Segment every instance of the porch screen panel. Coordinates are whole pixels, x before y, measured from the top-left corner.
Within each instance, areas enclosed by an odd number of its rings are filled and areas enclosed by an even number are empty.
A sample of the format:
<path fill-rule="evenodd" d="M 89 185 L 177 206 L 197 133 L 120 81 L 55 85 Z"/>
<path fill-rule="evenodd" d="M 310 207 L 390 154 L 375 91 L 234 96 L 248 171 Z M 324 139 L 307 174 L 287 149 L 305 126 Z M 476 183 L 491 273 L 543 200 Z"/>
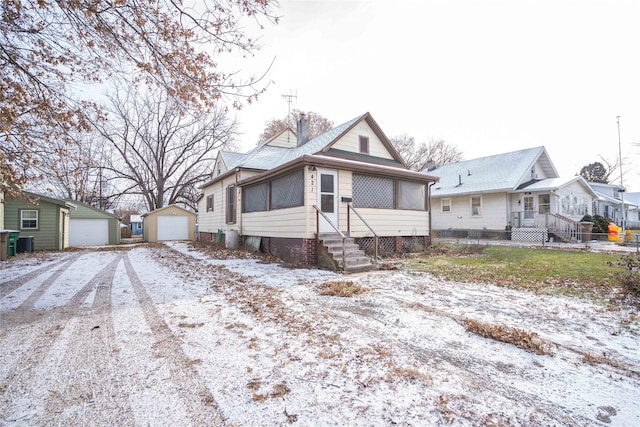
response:
<path fill-rule="evenodd" d="M 393 179 L 364 175 L 353 174 L 353 189 L 352 187 L 353 206 L 363 208 L 382 208 L 391 209 L 395 208 L 394 197 L 394 181 Z"/>
<path fill-rule="evenodd" d="M 263 211 L 267 211 L 267 183 L 265 183 L 243 188 L 243 195 L 242 199 L 243 205 L 243 212 L 246 213 Z"/>
<path fill-rule="evenodd" d="M 303 170 L 271 181 L 270 206 L 270 210 L 301 206 L 304 204 L 304 181 Z"/>
<path fill-rule="evenodd" d="M 425 210 L 425 184 L 406 181 L 398 181 L 398 193 L 399 209 L 416 210 Z"/>

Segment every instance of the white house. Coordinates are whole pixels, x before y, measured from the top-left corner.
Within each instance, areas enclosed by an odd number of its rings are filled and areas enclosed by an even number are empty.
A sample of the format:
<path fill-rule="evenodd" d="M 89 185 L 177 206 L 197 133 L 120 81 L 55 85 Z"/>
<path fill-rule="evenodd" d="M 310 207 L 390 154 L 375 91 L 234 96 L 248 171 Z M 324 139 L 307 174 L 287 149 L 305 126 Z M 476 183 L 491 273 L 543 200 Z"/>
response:
<path fill-rule="evenodd" d="M 624 204 L 624 219 L 627 223 L 627 226 L 634 224 L 638 224 L 638 204 L 640 201 L 635 193 L 625 193 L 624 188 L 620 185 L 589 182 L 589 185 L 593 188 L 597 195 L 594 201 L 593 214 L 602 216 L 610 219 L 618 225 L 622 225 L 623 218 L 622 213 L 622 208 Z"/>
<path fill-rule="evenodd" d="M 561 179 L 545 148 L 541 146 L 449 164 L 426 171 L 440 179 L 432 189 L 432 230 L 472 230 L 471 234 L 494 231 L 512 230 L 514 238 L 521 235 L 524 240 L 539 238 L 553 232 L 561 238 L 574 239 L 577 233 L 580 219 L 585 215 L 592 213 L 592 200 L 596 195 L 587 182 L 579 176 Z"/>
<path fill-rule="evenodd" d="M 311 139 L 308 135 L 308 124 L 304 118 L 298 122 L 297 132 L 288 129 L 245 154 L 221 152 L 217 158 L 212 179 L 201 187 L 203 193 L 198 206 L 199 239 L 203 241 L 223 240 L 231 245 L 241 241 L 300 265 L 317 265 L 328 268 L 354 271 L 371 262 L 359 250 L 401 251 L 431 244 L 429 188 L 437 179 L 429 175 L 409 170 L 403 160 L 370 114 L 366 113 Z"/>

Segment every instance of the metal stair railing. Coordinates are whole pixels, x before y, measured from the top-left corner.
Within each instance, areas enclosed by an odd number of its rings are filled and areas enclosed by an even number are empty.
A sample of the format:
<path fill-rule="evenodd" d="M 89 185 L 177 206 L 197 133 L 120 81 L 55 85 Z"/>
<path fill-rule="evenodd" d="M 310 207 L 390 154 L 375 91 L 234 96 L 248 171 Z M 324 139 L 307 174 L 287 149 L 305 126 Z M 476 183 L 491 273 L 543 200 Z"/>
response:
<path fill-rule="evenodd" d="M 346 267 L 346 250 L 345 245 L 346 237 L 320 209 L 316 205 L 312 205 L 316 212 L 316 244 L 318 244 L 320 240 L 319 235 L 320 235 L 319 222 L 320 218 L 320 214 L 336 232 L 341 236 L 342 240 L 342 253 L 343 269 L 347 268 Z"/>
<path fill-rule="evenodd" d="M 353 211 L 356 215 L 369 230 L 374 236 L 374 265 L 377 266 L 378 255 L 379 247 L 379 237 L 368 223 L 352 205 L 351 203 L 347 203 L 347 228 L 349 236 L 351 235 L 351 221 L 350 212 Z"/>

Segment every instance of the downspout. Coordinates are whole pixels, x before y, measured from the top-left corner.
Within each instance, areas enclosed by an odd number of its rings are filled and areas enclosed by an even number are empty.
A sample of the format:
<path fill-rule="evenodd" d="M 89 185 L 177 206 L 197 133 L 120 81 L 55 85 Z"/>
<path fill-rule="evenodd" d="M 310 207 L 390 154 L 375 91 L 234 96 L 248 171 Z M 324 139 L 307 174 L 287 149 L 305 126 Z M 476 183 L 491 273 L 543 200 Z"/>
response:
<path fill-rule="evenodd" d="M 237 184 L 239 180 L 240 168 L 236 167 L 234 186 L 236 190 L 235 211 L 236 209 L 235 216 L 236 222 L 235 224 L 238 230 L 238 236 L 242 236 L 242 219 L 241 199 L 242 197 Z"/>
<path fill-rule="evenodd" d="M 431 191 L 431 187 L 437 182 L 430 182 L 427 186 L 427 198 L 428 220 L 428 226 L 429 236 L 430 246 L 434 245 L 433 244 L 432 220 L 432 210 Z"/>

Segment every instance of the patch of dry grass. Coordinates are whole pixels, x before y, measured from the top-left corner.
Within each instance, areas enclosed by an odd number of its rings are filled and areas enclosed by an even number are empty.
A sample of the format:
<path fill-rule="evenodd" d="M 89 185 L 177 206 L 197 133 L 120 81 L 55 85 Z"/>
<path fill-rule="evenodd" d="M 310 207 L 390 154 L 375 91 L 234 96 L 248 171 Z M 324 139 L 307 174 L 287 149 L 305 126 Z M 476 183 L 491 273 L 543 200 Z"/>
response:
<path fill-rule="evenodd" d="M 345 297 L 349 298 L 354 296 L 353 295 L 362 293 L 366 291 L 366 289 L 350 281 L 340 280 L 336 281 L 331 281 L 325 282 L 317 286 L 316 288 L 319 294 L 325 296 L 332 296 Z"/>
<path fill-rule="evenodd" d="M 490 338 L 499 341 L 512 344 L 529 352 L 541 355 L 553 354 L 551 351 L 551 345 L 543 340 L 534 332 L 525 331 L 520 329 L 497 325 L 492 325 L 468 319 L 464 319 L 460 321 L 467 331 L 474 333 L 486 338 Z"/>

